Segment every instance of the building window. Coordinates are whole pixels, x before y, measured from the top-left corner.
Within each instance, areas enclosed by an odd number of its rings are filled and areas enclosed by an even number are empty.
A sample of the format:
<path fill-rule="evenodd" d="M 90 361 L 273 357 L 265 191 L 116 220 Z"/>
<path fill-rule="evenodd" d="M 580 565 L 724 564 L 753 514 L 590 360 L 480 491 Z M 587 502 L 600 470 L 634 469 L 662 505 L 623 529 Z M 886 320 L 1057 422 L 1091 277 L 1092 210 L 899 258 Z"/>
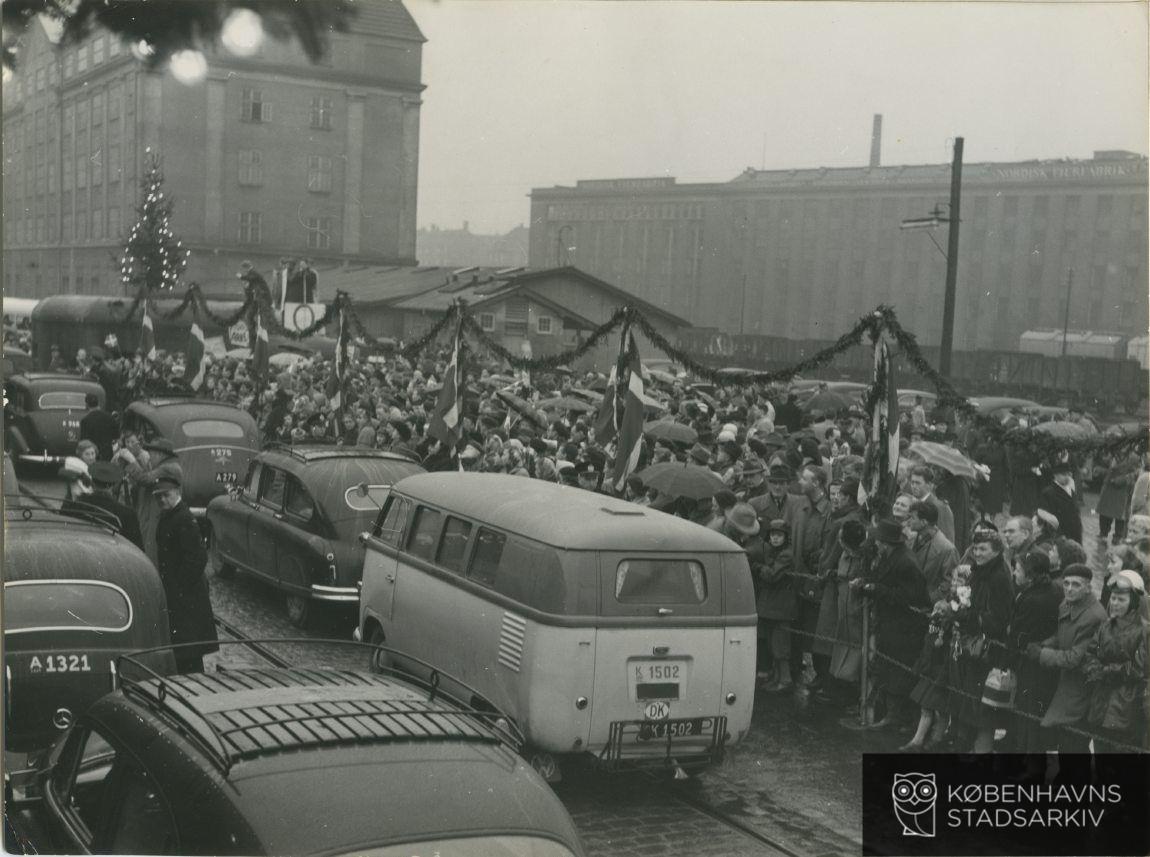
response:
<path fill-rule="evenodd" d="M 308 160 L 307 188 L 309 192 L 330 192 L 332 184 L 332 160 L 329 156 L 309 155 Z"/>
<path fill-rule="evenodd" d="M 114 37 L 110 37 L 108 43 L 108 53 L 109 57 L 114 57 L 120 54 L 121 50 L 121 44 L 118 38 Z"/>
<path fill-rule="evenodd" d="M 98 210 L 92 212 L 92 238 L 95 240 L 99 240 L 103 239 L 104 235 L 102 211 Z"/>
<path fill-rule="evenodd" d="M 248 122 L 263 123 L 270 122 L 272 117 L 272 107 L 270 103 L 265 101 L 262 90 L 245 87 L 242 91 L 242 105 L 241 120 Z"/>
<path fill-rule="evenodd" d="M 87 70 L 89 65 L 89 45 L 84 45 L 79 48 L 77 62 L 77 72 L 81 73 Z"/>
<path fill-rule="evenodd" d="M 72 76 L 76 73 L 76 53 L 72 50 L 67 50 L 64 56 L 63 71 L 64 78 L 66 79 Z"/>
<path fill-rule="evenodd" d="M 538 334 L 549 335 L 553 333 L 553 319 L 548 316 L 538 316 L 536 320 L 536 331 Z"/>
<path fill-rule="evenodd" d="M 480 313 L 479 316 L 480 324 L 482 331 L 491 332 L 495 330 L 495 317 L 493 313 Z"/>
<path fill-rule="evenodd" d="M 318 249 L 322 250 L 329 249 L 331 245 L 332 217 L 319 217 L 307 218 L 305 224 L 307 231 L 306 246 L 310 249 Z"/>
<path fill-rule="evenodd" d="M 311 101 L 310 124 L 312 128 L 328 130 L 332 129 L 332 121 L 333 103 L 332 98 L 325 96 L 314 96 Z"/>
<path fill-rule="evenodd" d="M 262 240 L 262 215 L 258 212 L 240 212 L 237 239 L 240 244 L 259 244 Z"/>
<path fill-rule="evenodd" d="M 92 61 L 93 65 L 103 62 L 105 58 L 106 44 L 106 40 L 105 36 L 101 35 L 94 40 L 92 47 Z"/>
<path fill-rule="evenodd" d="M 522 298 L 510 298 L 505 305 L 505 314 L 504 331 L 506 335 L 515 336 L 528 336 L 528 305 L 526 300 Z"/>
<path fill-rule="evenodd" d="M 262 154 L 260 150 L 248 149 L 239 151 L 239 181 L 240 185 L 257 186 L 263 184 L 262 171 Z"/>

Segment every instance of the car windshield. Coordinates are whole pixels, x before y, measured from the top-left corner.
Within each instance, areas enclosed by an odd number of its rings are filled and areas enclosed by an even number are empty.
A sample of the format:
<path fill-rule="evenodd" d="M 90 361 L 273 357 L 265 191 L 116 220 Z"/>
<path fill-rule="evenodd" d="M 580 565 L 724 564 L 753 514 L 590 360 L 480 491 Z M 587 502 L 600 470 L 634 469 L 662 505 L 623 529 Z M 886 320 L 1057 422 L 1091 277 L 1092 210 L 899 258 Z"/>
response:
<path fill-rule="evenodd" d="M 390 491 L 390 485 L 361 485 L 348 488 L 344 495 L 348 507 L 354 511 L 367 511 L 378 512 L 382 507 Z"/>
<path fill-rule="evenodd" d="M 4 634 L 54 630 L 85 630 L 100 633 L 125 631 L 131 626 L 132 618 L 131 602 L 124 590 L 113 584 L 95 581 L 57 580 L 7 582 L 4 587 L 5 598 L 3 608 Z"/>
<path fill-rule="evenodd" d="M 207 438 L 218 439 L 222 438 L 237 439 L 242 439 L 245 435 L 243 427 L 235 422 L 219 419 L 203 419 L 199 420 L 193 420 L 182 423 L 181 430 L 188 439 L 202 439 Z"/>
<path fill-rule="evenodd" d="M 373 848 L 363 849 L 348 853 L 343 857 L 349 857 L 353 854 L 362 857 L 410 857 L 414 854 L 468 855 L 468 857 L 573 857 L 574 852 L 558 841 L 535 836 L 506 835 L 502 836 L 481 836 L 438 839 Z"/>
<path fill-rule="evenodd" d="M 41 394 L 38 400 L 38 407 L 42 410 L 69 409 L 86 409 L 85 402 L 85 393 L 72 391 L 57 391 Z"/>

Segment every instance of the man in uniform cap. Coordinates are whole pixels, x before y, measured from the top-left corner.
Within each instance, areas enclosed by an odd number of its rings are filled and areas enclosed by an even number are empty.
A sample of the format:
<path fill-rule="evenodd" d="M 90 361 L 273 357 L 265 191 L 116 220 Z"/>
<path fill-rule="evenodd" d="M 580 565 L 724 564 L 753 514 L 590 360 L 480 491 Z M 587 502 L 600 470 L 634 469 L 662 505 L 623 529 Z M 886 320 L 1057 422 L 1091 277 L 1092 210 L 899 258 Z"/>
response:
<path fill-rule="evenodd" d="M 172 643 L 177 646 L 173 651 L 178 673 L 203 672 L 203 655 L 219 650 L 207 582 L 204 572 L 207 557 L 197 524 L 183 500 L 181 480 L 175 476 L 164 475 L 157 478 L 152 488 L 153 499 L 161 510 L 156 533 L 158 562 L 157 566 L 165 592 Z M 194 642 L 201 645 L 182 646 Z"/>
<path fill-rule="evenodd" d="M 148 468 L 144 468 L 137 459 L 125 456 L 122 460 L 125 465 L 125 476 L 135 490 L 135 510 L 143 537 L 145 551 L 155 565 L 157 561 L 156 535 L 160 509 L 149 494 L 159 477 L 171 477 L 182 483 L 183 477 L 182 469 L 171 441 L 166 438 L 156 438 L 143 443 L 143 448 L 149 452 Z"/>

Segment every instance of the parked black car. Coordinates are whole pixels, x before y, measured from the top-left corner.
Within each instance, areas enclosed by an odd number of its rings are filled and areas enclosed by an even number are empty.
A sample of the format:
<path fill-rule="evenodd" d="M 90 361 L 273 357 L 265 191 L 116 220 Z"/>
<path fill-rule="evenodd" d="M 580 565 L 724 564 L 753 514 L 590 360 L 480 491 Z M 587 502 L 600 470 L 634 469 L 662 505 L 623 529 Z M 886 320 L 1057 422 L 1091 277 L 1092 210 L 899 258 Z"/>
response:
<path fill-rule="evenodd" d="M 208 504 L 209 553 L 215 573 L 226 576 L 239 569 L 256 576 L 284 591 L 289 616 L 296 625 L 306 625 L 314 602 L 357 604 L 364 553 L 358 534 L 370 530 L 392 484 L 409 475 L 425 472 L 422 466 L 403 455 L 366 448 L 335 446 L 271 446 L 253 461 L 240 490 Z"/>
<path fill-rule="evenodd" d="M 121 689 L 97 701 L 44 766 L 29 797 L 15 801 L 14 834 L 42 853 L 352 855 L 395 857 L 435 853 L 447 857 L 499 856 L 566 857 L 584 854 L 572 822 L 558 798 L 518 753 L 522 736 L 490 710 L 476 711 L 429 685 L 419 685 L 391 676 L 349 671 L 294 669 L 250 669 L 163 678 L 146 675 L 124 658 Z"/>
<path fill-rule="evenodd" d="M 145 442 L 164 437 L 173 443 L 183 472 L 183 498 L 194 515 L 202 515 L 211 499 L 225 493 L 242 478 L 259 449 L 259 432 L 254 418 L 246 411 L 232 404 L 204 399 L 172 397 L 141 400 L 131 403 L 124 412 L 122 423 L 124 429 L 135 431 Z"/>
<path fill-rule="evenodd" d="M 4 382 L 5 447 L 14 455 L 26 454 L 56 456 L 72 455 L 80 438 L 80 421 L 88 412 L 85 402 L 86 394 L 96 394 L 101 408 L 105 402 L 105 391 L 97 381 L 75 375 L 56 373 L 31 372 L 6 378 Z"/>

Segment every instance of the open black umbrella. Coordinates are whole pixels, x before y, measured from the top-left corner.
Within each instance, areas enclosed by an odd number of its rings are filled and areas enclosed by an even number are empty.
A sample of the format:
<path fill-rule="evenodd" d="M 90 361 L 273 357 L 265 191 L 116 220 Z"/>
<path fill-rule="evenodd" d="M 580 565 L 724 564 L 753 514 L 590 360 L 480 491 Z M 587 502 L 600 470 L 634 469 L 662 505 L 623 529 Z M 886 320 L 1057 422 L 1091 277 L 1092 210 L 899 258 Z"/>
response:
<path fill-rule="evenodd" d="M 682 423 L 675 422 L 669 419 L 662 419 L 646 423 L 644 427 L 644 434 L 652 439 L 666 441 L 688 445 L 696 443 L 698 439 L 698 433 L 692 428 Z"/>
<path fill-rule="evenodd" d="M 508 405 L 512 410 L 543 428 L 547 428 L 550 424 L 549 420 L 542 414 L 528 401 L 505 390 L 498 390 L 495 395 Z"/>
<path fill-rule="evenodd" d="M 690 499 L 702 499 L 710 497 L 726 487 L 722 480 L 713 472 L 703 467 L 679 462 L 665 462 L 650 466 L 636 475 L 649 488 L 654 488 L 667 497 L 684 497 Z"/>

